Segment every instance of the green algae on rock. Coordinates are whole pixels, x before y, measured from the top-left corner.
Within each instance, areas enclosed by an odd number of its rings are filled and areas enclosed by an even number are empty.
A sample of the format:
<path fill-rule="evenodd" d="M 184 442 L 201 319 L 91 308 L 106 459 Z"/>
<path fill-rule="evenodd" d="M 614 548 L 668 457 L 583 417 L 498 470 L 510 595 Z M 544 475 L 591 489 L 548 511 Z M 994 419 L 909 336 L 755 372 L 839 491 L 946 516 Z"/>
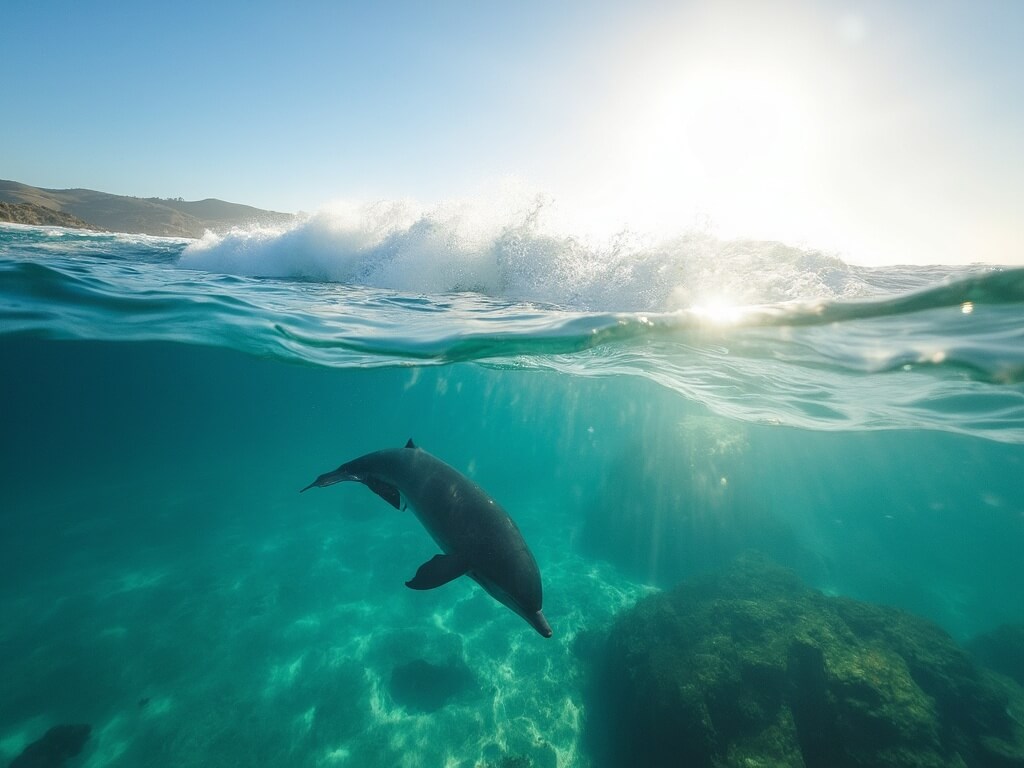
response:
<path fill-rule="evenodd" d="M 1024 766 L 1024 727 L 1012 716 L 1024 695 L 1019 687 L 982 670 L 936 625 L 897 610 L 824 595 L 801 584 L 795 574 L 756 557 L 743 557 L 724 573 L 687 582 L 671 591 L 647 597 L 617 619 L 595 664 L 595 712 L 590 724 L 592 742 L 607 765 L 743 767 L 800 766 L 804 768 L 974 766 Z"/>

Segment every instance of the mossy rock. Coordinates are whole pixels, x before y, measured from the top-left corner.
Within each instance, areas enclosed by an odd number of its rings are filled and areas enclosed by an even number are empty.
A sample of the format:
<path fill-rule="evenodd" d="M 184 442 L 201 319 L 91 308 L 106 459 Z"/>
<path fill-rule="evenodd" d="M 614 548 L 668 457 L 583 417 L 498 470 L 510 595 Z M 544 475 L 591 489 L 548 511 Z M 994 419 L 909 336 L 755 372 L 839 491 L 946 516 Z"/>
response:
<path fill-rule="evenodd" d="M 984 672 L 937 626 L 896 610 L 824 595 L 802 585 L 796 575 L 756 557 L 744 557 L 723 574 L 686 583 L 669 592 L 651 596 L 617 618 L 595 660 L 591 740 L 607 765 L 661 766 L 846 768 L 1000 766 L 1024 767 L 1024 729 L 1013 714 L 1021 689 Z"/>

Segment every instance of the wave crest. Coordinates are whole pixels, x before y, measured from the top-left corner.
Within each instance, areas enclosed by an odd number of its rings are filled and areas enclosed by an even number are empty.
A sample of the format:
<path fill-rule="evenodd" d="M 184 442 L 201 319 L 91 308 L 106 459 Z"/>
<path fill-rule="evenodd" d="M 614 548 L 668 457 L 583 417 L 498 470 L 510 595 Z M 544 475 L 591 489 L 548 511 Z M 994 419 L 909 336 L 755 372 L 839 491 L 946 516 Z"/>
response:
<path fill-rule="evenodd" d="M 872 279 L 871 271 L 846 264 L 836 256 L 773 242 L 722 240 L 704 231 L 689 231 L 672 238 L 657 240 L 627 231 L 600 242 L 561 231 L 551 224 L 551 202 L 541 195 L 518 205 L 488 207 L 477 204 L 447 204 L 425 209 L 407 201 L 331 205 L 282 229 L 267 228 L 237 229 L 225 235 L 209 234 L 185 248 L 179 266 L 227 274 L 336 282 L 422 294 L 472 291 L 503 299 L 540 302 L 583 309 L 618 311 L 665 311 L 712 303 L 747 305 L 803 299 L 849 299 L 877 294 L 887 289 Z"/>

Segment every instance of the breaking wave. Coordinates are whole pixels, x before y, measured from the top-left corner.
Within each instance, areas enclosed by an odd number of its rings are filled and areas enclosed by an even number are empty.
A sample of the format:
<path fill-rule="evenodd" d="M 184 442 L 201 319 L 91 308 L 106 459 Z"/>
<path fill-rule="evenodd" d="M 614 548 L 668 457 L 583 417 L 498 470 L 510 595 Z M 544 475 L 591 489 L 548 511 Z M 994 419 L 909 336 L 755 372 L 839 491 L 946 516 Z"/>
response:
<path fill-rule="evenodd" d="M 918 288 L 966 270 L 923 271 L 900 275 L 896 282 L 886 272 L 848 265 L 835 255 L 773 242 L 722 240 L 705 231 L 692 231 L 660 241 L 626 231 L 602 241 L 561 232 L 548 217 L 549 204 L 542 197 L 526 205 L 496 210 L 469 204 L 452 204 L 423 209 L 411 203 L 339 204 L 300 219 L 289 227 L 237 229 L 225 235 L 209 234 L 185 248 L 178 265 L 223 274 L 333 282 L 422 294 L 470 291 L 497 298 L 539 302 L 587 310 L 624 311 L 668 311 L 711 303 L 745 305 L 812 299 L 851 299 Z"/>

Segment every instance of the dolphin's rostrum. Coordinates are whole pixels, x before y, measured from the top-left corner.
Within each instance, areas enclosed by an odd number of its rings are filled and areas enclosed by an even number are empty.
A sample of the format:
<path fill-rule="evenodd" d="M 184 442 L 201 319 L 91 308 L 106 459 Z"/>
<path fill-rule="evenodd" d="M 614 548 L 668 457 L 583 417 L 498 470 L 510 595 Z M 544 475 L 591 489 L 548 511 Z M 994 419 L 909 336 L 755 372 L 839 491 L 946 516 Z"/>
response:
<path fill-rule="evenodd" d="M 320 476 L 302 491 L 346 481 L 361 482 L 397 509 L 411 508 L 443 551 L 421 566 L 406 586 L 419 590 L 436 588 L 462 575 L 471 577 L 496 599 L 521 616 L 544 637 L 551 637 L 552 631 L 542 612 L 542 585 L 536 561 L 514 521 L 483 489 L 450 466 L 414 445 L 411 438 L 404 448 L 382 450 L 362 456 Z"/>

